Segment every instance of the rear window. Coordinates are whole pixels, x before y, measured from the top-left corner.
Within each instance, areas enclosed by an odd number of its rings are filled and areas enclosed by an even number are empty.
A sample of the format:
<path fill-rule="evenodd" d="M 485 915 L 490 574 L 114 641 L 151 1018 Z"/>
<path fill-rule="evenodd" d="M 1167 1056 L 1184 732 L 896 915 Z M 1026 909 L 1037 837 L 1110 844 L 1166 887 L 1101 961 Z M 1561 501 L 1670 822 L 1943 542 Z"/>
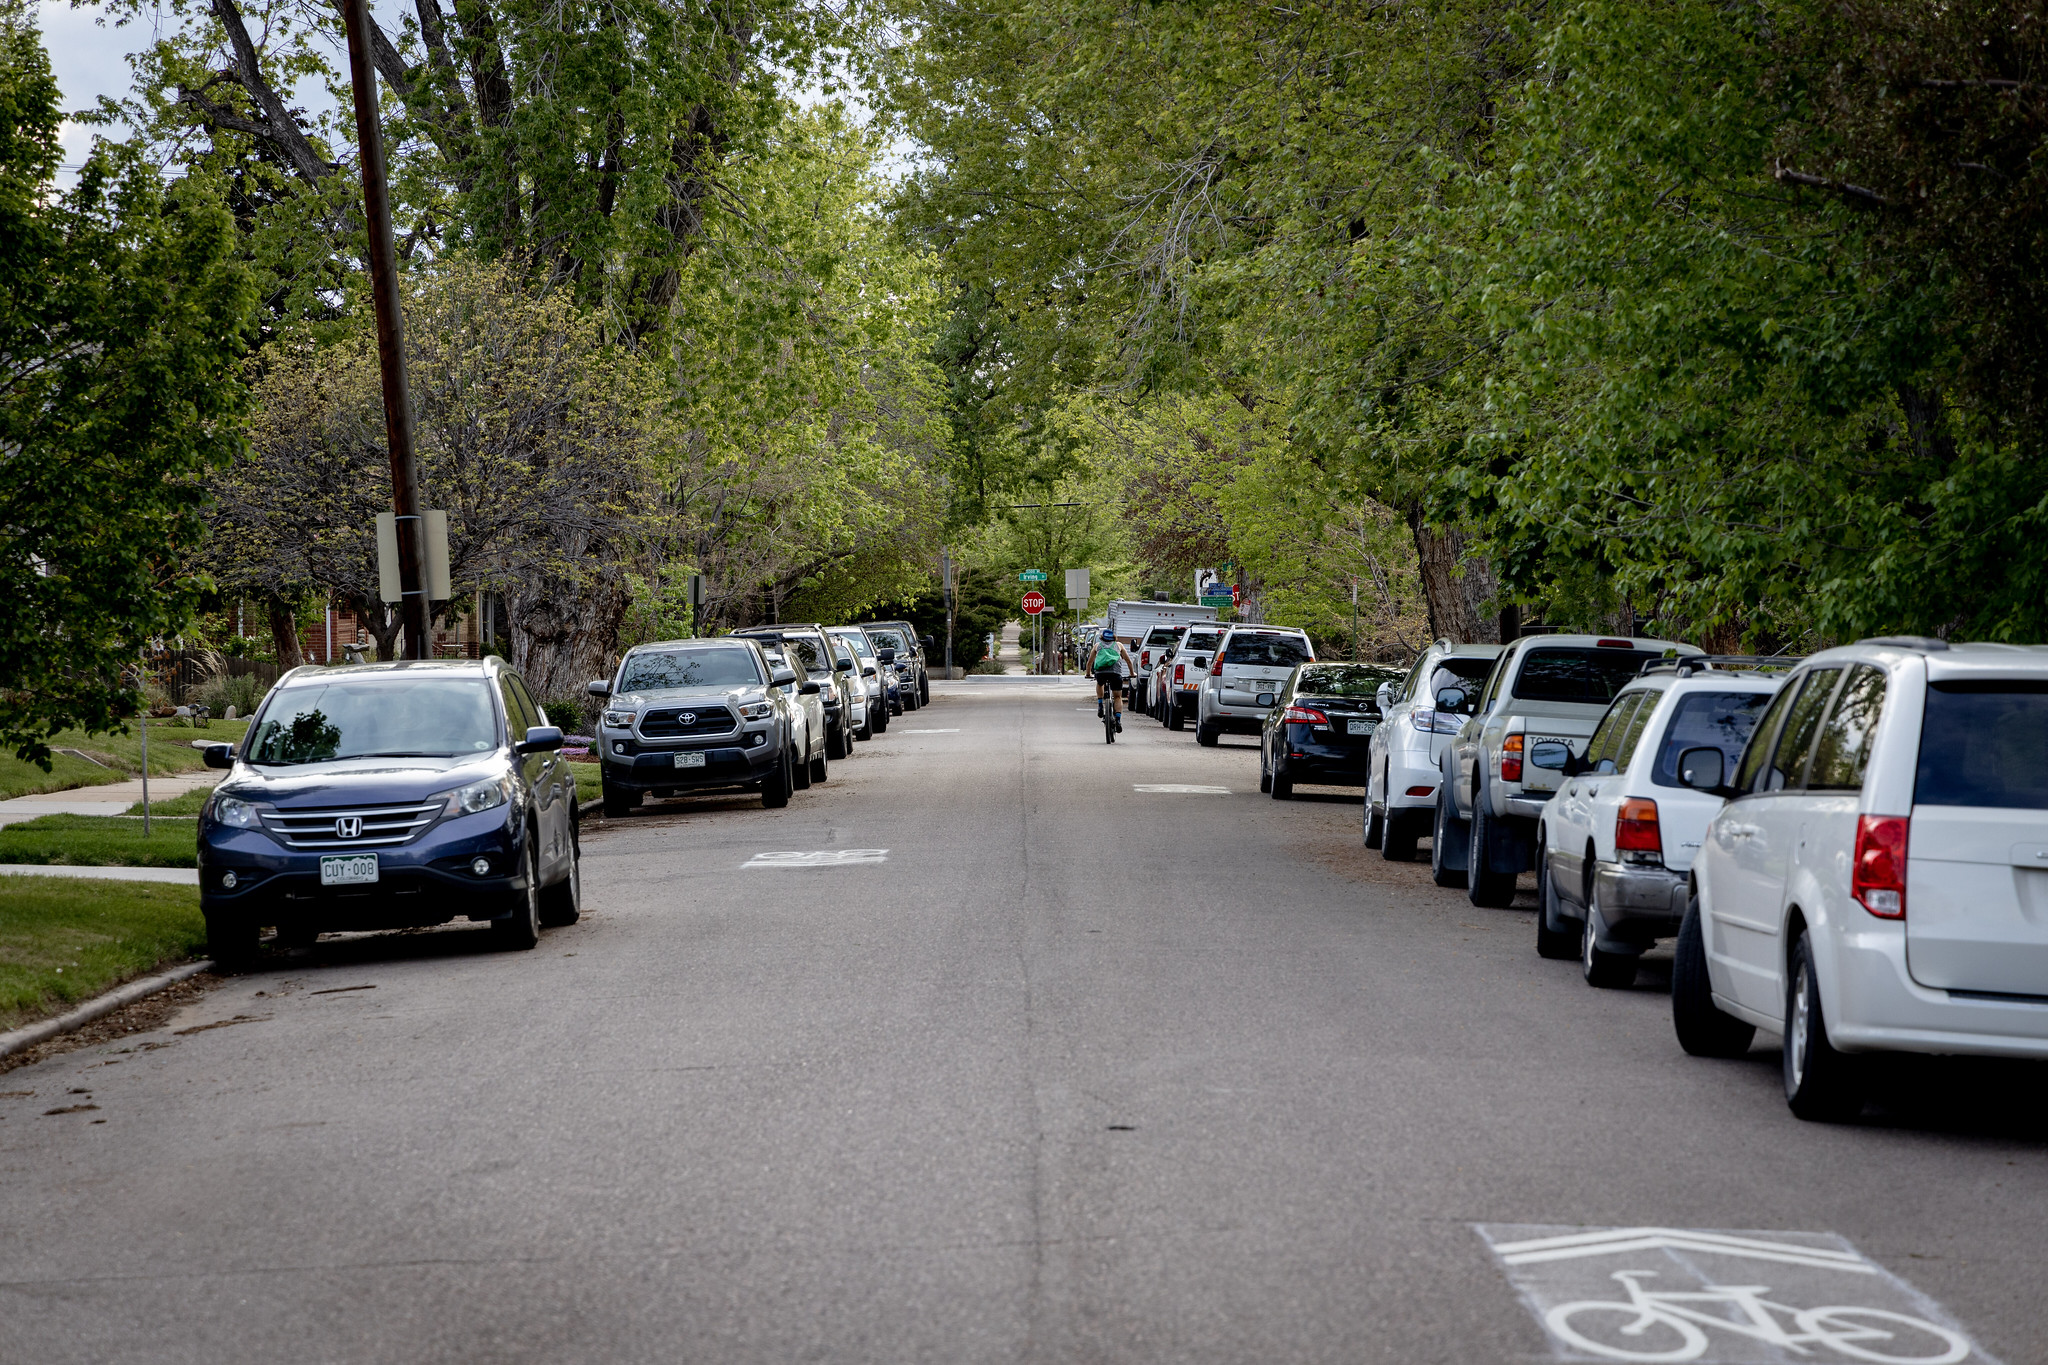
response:
<path fill-rule="evenodd" d="M 1675 788 L 1684 787 L 1678 776 L 1678 759 L 1685 749 L 1715 747 L 1723 753 L 1724 772 L 1733 772 L 1748 740 L 1775 693 L 1713 693 L 1701 692 L 1681 697 L 1675 705 L 1651 774 L 1654 784 Z"/>
<path fill-rule="evenodd" d="M 1159 648 L 1170 646 L 1178 638 L 1179 632 L 1173 627 L 1155 627 L 1144 641 L 1144 648 Z"/>
<path fill-rule="evenodd" d="M 1398 671 L 1367 666 L 1334 666 L 1326 665 L 1303 669 L 1295 689 L 1296 695 L 1311 695 L 1373 699 L 1382 683 L 1399 680 L 1401 675 Z"/>
<path fill-rule="evenodd" d="M 1639 676 L 1645 658 L 1654 657 L 1640 650 L 1553 647 L 1529 650 L 1524 657 L 1511 695 L 1524 700 L 1576 703 L 1608 704 L 1629 681 Z"/>
<path fill-rule="evenodd" d="M 1858 665 L 1851 670 L 1822 729 L 1806 784 L 1808 790 L 1856 791 L 1862 788 L 1872 743 L 1884 700 L 1887 674 L 1871 665 Z"/>
<path fill-rule="evenodd" d="M 2048 682 L 1995 681 L 1932 683 L 1927 690 L 1915 790 L 1915 804 L 2016 809 L 2048 809 Z"/>
<path fill-rule="evenodd" d="M 1190 651 L 1210 651 L 1216 648 L 1222 637 L 1222 631 L 1210 630 L 1205 631 L 1191 630 L 1183 642 L 1183 649 Z"/>
<path fill-rule="evenodd" d="M 1313 660 L 1306 643 L 1297 637 L 1276 635 L 1236 635 L 1231 638 L 1225 652 L 1225 664 L 1272 667 L 1290 667 Z"/>

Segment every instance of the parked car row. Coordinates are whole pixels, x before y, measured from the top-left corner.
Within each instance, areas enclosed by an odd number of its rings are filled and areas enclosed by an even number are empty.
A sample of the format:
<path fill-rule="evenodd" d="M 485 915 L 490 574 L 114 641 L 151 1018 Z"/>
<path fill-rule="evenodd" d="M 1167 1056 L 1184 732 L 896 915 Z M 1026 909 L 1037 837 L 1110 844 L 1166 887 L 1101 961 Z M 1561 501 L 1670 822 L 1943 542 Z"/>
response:
<path fill-rule="evenodd" d="M 1779 1036 L 1788 1104 L 1803 1119 L 1851 1118 L 1865 1103 L 1871 1056 L 1889 1052 L 2048 1058 L 2048 647 L 1956 644 L 1914 637 L 1875 638 L 1801 659 L 1710 656 L 1680 642 L 1543 634 L 1502 646 L 1436 642 L 1379 694 L 1364 808 L 1364 841 L 1390 860 L 1414 859 L 1427 819 L 1433 880 L 1487 907 L 1510 904 L 1520 872 L 1536 874 L 1536 952 L 1577 962 L 1589 986 L 1628 986 L 1646 949 L 1674 938 L 1672 1005 L 1677 1040 L 1690 1055 L 1746 1054 L 1759 1028 Z M 1312 670 L 1306 666 L 1273 699 L 1277 734 Z"/>
<path fill-rule="evenodd" d="M 211 956 L 230 969 L 254 957 L 262 928 L 273 925 L 283 945 L 308 944 L 322 932 L 429 926 L 461 918 L 487 923 L 501 947 L 531 949 L 545 926 L 573 924 L 582 913 L 576 779 L 561 752 L 564 739 L 504 659 L 305 666 L 286 673 L 260 702 L 241 744 L 210 746 L 205 763 L 228 772 L 209 797 L 198 822 L 198 872 Z M 628 651 L 611 678 L 590 682 L 588 692 L 603 703 L 594 738 L 606 814 L 625 815 L 643 798 L 719 788 L 757 789 L 766 807 L 786 806 L 792 792 L 827 778 L 829 763 L 930 698 L 924 641 L 906 621 L 835 627 L 792 625 L 644 645 Z"/>

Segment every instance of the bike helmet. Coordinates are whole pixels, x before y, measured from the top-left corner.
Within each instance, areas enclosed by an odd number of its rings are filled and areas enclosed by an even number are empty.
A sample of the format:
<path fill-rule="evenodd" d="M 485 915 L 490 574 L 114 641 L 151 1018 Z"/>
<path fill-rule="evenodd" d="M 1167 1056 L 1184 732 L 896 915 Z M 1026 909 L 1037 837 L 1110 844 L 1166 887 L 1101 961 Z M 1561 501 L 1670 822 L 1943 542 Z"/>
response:
<path fill-rule="evenodd" d="M 1105 628 L 1101 633 L 1101 642 L 1106 644 L 1115 643 L 1116 638 L 1113 630 Z"/>

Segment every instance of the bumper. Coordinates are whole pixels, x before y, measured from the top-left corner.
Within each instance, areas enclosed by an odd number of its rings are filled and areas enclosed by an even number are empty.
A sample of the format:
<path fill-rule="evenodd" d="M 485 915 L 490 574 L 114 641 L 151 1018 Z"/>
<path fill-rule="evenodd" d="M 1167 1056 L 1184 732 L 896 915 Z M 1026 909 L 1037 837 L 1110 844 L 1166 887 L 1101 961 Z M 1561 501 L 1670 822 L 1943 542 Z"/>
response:
<path fill-rule="evenodd" d="M 736 742 L 717 747 L 686 750 L 662 749 L 624 755 L 605 753 L 602 766 L 604 781 L 619 789 L 642 792 L 658 790 L 690 790 L 730 786 L 759 780 L 776 765 L 778 748 L 765 737 L 757 744 L 747 747 Z M 703 767 L 677 768 L 673 762 L 678 752 L 702 753 L 706 759 Z"/>
<path fill-rule="evenodd" d="M 1433 810 L 1441 775 L 1436 762 L 1426 747 L 1413 748 L 1403 739 L 1397 739 L 1388 745 L 1385 778 L 1384 807 L 1389 810 L 1404 809 Z M 1425 789 L 1421 794 L 1410 794 L 1416 788 Z M 1375 736 L 1387 733 L 1384 726 Z"/>
<path fill-rule="evenodd" d="M 1900 925 L 1875 923 L 1847 930 L 1816 929 L 1815 948 L 1833 958 L 1832 972 L 1822 965 L 1823 998 L 1831 1041 L 1846 1051 L 1889 1051 L 2048 1059 L 2048 997 L 1984 997 L 1919 986 L 1907 971 L 1905 936 Z"/>
<path fill-rule="evenodd" d="M 361 850 L 378 855 L 378 880 L 374 884 L 338 887 L 321 886 L 320 859 L 348 850 L 290 850 L 260 831 L 212 827 L 200 838 L 198 860 L 202 909 L 206 914 L 239 916 L 259 923 L 331 931 L 426 926 L 462 917 L 481 921 L 508 914 L 513 893 L 525 889 L 519 850 L 526 826 L 500 810 L 438 822 L 409 845 Z M 470 867 L 478 856 L 489 860 L 491 872 L 479 877 Z M 223 885 L 229 872 L 236 877 L 233 889 Z"/>
<path fill-rule="evenodd" d="M 1547 809 L 1549 793 L 1533 795 L 1510 795 L 1505 798 L 1503 814 L 1508 817 L 1534 821 L 1540 819 Z"/>
<path fill-rule="evenodd" d="M 1332 785 L 1365 785 L 1368 775 L 1368 748 L 1362 743 L 1355 746 L 1328 743 L 1315 737 L 1311 727 L 1304 725 L 1287 725 L 1285 737 L 1287 774 L 1295 780 Z"/>
<path fill-rule="evenodd" d="M 1229 705 L 1216 700 L 1216 694 L 1210 693 L 1198 713 L 1201 723 L 1219 732 L 1259 734 L 1263 731 L 1265 721 L 1271 708 L 1254 705 Z"/>
<path fill-rule="evenodd" d="M 1604 937 L 1629 947 L 1646 948 L 1657 939 L 1676 936 L 1688 900 L 1688 876 L 1661 866 L 1649 867 L 1604 863 L 1596 864 L 1594 873 Z"/>

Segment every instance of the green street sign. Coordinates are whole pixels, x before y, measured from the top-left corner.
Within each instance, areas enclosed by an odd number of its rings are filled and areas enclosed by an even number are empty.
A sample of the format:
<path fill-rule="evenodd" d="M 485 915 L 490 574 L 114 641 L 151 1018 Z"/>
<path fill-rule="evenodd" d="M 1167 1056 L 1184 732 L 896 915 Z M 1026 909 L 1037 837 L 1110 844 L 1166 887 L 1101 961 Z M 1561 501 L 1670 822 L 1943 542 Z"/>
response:
<path fill-rule="evenodd" d="M 1019 573 L 1019 582 L 1045 582 L 1048 576 L 1043 570 L 1031 569 Z"/>

